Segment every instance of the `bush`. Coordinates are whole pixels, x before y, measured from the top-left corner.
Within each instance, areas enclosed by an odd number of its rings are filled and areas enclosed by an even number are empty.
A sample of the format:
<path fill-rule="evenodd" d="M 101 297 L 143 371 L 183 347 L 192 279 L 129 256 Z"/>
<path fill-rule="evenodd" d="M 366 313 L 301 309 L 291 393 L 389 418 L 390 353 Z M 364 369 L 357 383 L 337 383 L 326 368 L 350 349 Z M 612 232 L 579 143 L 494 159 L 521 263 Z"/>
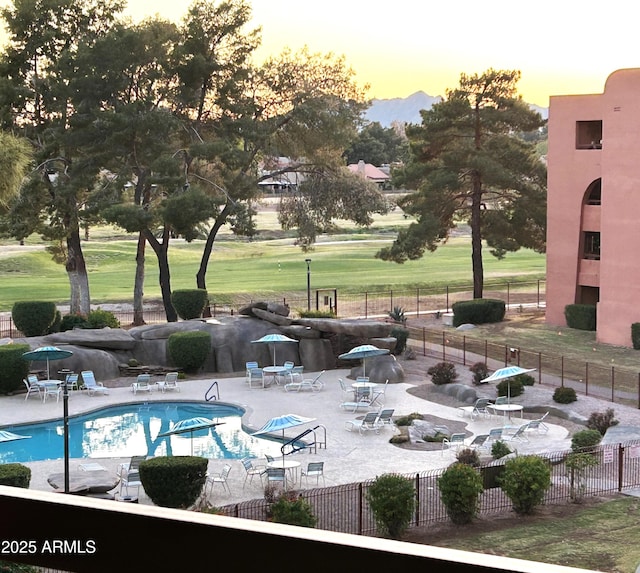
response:
<path fill-rule="evenodd" d="M 281 495 L 276 502 L 271 505 L 271 513 L 274 522 L 305 527 L 316 527 L 317 519 L 313 513 L 313 509 L 309 502 L 300 496 L 292 499 L 286 495 Z"/>
<path fill-rule="evenodd" d="M 522 515 L 531 514 L 537 506 L 541 504 L 547 491 L 551 485 L 551 471 L 548 462 L 539 456 L 529 455 L 525 456 L 519 456 L 508 460 L 505 464 L 503 473 L 498 482 L 501 488 L 511 501 L 515 512 Z"/>
<path fill-rule="evenodd" d="M 640 349 L 640 323 L 631 323 L 631 334 L 632 344 L 633 348 L 637 350 Z"/>
<path fill-rule="evenodd" d="M 586 490 L 586 482 L 585 478 L 588 469 L 597 466 L 599 462 L 595 457 L 587 453 L 573 453 L 566 456 L 565 466 L 567 470 L 567 477 L 570 483 L 570 498 L 575 503 L 579 503 L 582 499 Z"/>
<path fill-rule="evenodd" d="M 392 311 L 388 311 L 388 316 L 398 323 L 405 325 L 407 320 L 404 309 L 398 306 L 395 306 Z"/>
<path fill-rule="evenodd" d="M 171 302 L 179 317 L 184 320 L 195 319 L 201 317 L 208 302 L 208 294 L 206 289 L 184 289 L 182 290 L 176 290 L 171 293 Z"/>
<path fill-rule="evenodd" d="M 54 321 L 53 322 L 49 327 L 47 334 L 50 334 L 60 332 L 61 323 L 62 319 L 62 316 L 59 310 L 56 310 L 55 315 Z"/>
<path fill-rule="evenodd" d="M 414 419 L 422 420 L 424 415 L 415 412 L 408 415 L 397 418 L 395 422 L 396 426 L 410 426 Z"/>
<path fill-rule="evenodd" d="M 473 384 L 477 385 L 481 384 L 483 379 L 487 378 L 489 375 L 489 370 L 487 364 L 484 362 L 476 362 L 468 368 L 473 374 Z"/>
<path fill-rule="evenodd" d="M 589 331 L 596 331 L 597 320 L 596 319 L 596 305 L 580 304 L 571 304 L 565 306 L 564 313 L 567 326 L 571 328 Z"/>
<path fill-rule="evenodd" d="M 452 308 L 454 315 L 452 325 L 456 327 L 466 323 L 475 324 L 495 323 L 500 322 L 504 319 L 506 308 L 505 302 L 497 299 L 472 299 L 474 300 L 460 301 L 453 303 Z"/>
<path fill-rule="evenodd" d="M 29 372 L 29 363 L 22 355 L 30 350 L 29 344 L 8 344 L 0 346 L 0 394 L 10 394 L 24 387 L 22 382 L 27 376 Z"/>
<path fill-rule="evenodd" d="M 553 400 L 558 403 L 564 404 L 568 404 L 573 402 L 577 400 L 577 397 L 575 389 L 568 387 L 559 387 L 555 389 L 553 396 Z"/>
<path fill-rule="evenodd" d="M 42 336 L 47 334 L 56 317 L 56 307 L 55 303 L 43 301 L 24 301 L 14 303 L 12 310 L 12 317 L 15 327 L 27 337 L 38 336 Z"/>
<path fill-rule="evenodd" d="M 179 332 L 170 335 L 167 341 L 167 347 L 169 356 L 174 365 L 188 372 L 195 372 L 202 367 L 208 356 L 211 349 L 211 337 L 209 333 L 200 331 L 192 331 L 190 332 Z"/>
<path fill-rule="evenodd" d="M 403 353 L 406 347 L 407 340 L 409 336 L 409 332 L 407 329 L 395 327 L 390 331 L 390 336 L 396 338 L 396 344 L 392 354 L 399 355 Z"/>
<path fill-rule="evenodd" d="M 573 452 L 586 452 L 591 451 L 602 441 L 602 435 L 598 430 L 592 429 L 585 429 L 574 433 L 571 439 L 571 448 Z"/>
<path fill-rule="evenodd" d="M 458 378 L 458 374 L 453 363 L 447 362 L 441 362 L 427 369 L 427 374 L 432 377 L 432 382 L 437 385 L 442 385 L 455 382 Z"/>
<path fill-rule="evenodd" d="M 457 462 L 447 468 L 437 481 L 443 503 L 450 519 L 455 525 L 469 524 L 478 513 L 479 496 L 483 491 L 482 477 L 476 469 L 468 465 Z"/>
<path fill-rule="evenodd" d="M 112 312 L 98 308 L 97 310 L 90 311 L 86 321 L 88 325 L 83 328 L 96 329 L 101 329 L 106 327 L 111 328 L 120 328 L 120 322 Z"/>
<path fill-rule="evenodd" d="M 89 328 L 89 324 L 86 318 L 80 315 L 74 315 L 65 315 L 62 319 L 60 325 L 60 332 L 63 332 L 71 330 L 75 328 Z"/>
<path fill-rule="evenodd" d="M 18 487 L 28 489 L 30 485 L 31 473 L 31 469 L 24 465 L 17 463 L 9 463 L 5 464 L 0 464 L 0 485 Z"/>
<path fill-rule="evenodd" d="M 497 440 L 492 446 L 491 450 L 491 454 L 494 460 L 499 459 L 511 453 L 512 452 L 508 445 L 502 440 Z"/>
<path fill-rule="evenodd" d="M 529 374 L 523 373 L 524 374 L 519 374 L 511 378 L 512 381 L 516 381 L 520 382 L 523 386 L 534 386 L 535 384 L 535 378 Z"/>
<path fill-rule="evenodd" d="M 186 508 L 193 505 L 199 497 L 205 482 L 208 463 L 206 458 L 194 456 L 161 456 L 142 461 L 139 467 L 140 479 L 147 495 L 158 506 L 174 508 Z"/>
<path fill-rule="evenodd" d="M 306 310 L 299 309 L 298 313 L 301 318 L 337 318 L 335 311 L 325 310 Z"/>
<path fill-rule="evenodd" d="M 479 455 L 477 451 L 471 448 L 464 448 L 459 450 L 456 456 L 457 462 L 464 464 L 474 467 L 478 467 L 480 464 L 480 460 Z"/>
<path fill-rule="evenodd" d="M 615 419 L 615 413 L 613 409 L 609 408 L 604 413 L 592 412 L 586 424 L 586 428 L 597 430 L 603 437 L 610 426 L 618 425 L 619 421 Z"/>
<path fill-rule="evenodd" d="M 373 514 L 379 531 L 395 539 L 399 538 L 407 528 L 412 518 L 416 500 L 415 487 L 411 479 L 395 474 L 386 474 L 378 476 L 366 492 L 366 498 Z"/>
<path fill-rule="evenodd" d="M 516 397 L 524 393 L 524 387 L 521 381 L 516 379 L 516 377 L 509 379 L 505 379 L 501 381 L 496 385 L 497 395 L 500 396 L 505 396 Z"/>

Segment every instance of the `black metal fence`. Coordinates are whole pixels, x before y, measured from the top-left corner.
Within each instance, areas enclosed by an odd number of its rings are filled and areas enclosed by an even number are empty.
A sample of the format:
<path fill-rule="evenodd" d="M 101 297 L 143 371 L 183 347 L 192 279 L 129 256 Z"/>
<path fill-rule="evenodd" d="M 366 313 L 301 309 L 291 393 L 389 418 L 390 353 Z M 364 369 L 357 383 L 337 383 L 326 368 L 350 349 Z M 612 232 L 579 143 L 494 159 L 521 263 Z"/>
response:
<path fill-rule="evenodd" d="M 597 465 L 587 468 L 580 474 L 571 472 L 566 463 L 568 451 L 543 454 L 551 469 L 551 486 L 546 493 L 543 504 L 558 504 L 581 498 L 609 495 L 640 486 L 640 440 L 626 443 L 598 447 L 592 455 L 597 459 Z M 367 501 L 367 492 L 374 480 L 362 482 L 296 492 L 310 504 L 318 521 L 317 528 L 332 531 L 364 535 L 374 535 L 378 533 L 373 515 Z M 448 515 L 440 496 L 437 481 L 445 470 L 439 469 L 405 476 L 414 482 L 417 502 L 414 516 L 409 527 L 414 528 L 447 521 Z M 498 460 L 477 468 L 482 475 L 485 488 L 479 499 L 479 515 L 488 515 L 512 511 L 512 502 L 498 485 L 495 478 L 504 470 L 504 462 Z M 256 520 L 267 520 L 269 505 L 265 499 L 257 499 L 221 507 L 225 515 Z"/>

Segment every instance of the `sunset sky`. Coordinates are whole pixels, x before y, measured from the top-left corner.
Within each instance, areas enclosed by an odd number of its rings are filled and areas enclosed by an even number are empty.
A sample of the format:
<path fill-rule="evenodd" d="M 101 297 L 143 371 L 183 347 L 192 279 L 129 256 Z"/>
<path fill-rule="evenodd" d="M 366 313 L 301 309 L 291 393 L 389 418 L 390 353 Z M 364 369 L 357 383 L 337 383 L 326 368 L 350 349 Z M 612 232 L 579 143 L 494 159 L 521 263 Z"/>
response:
<path fill-rule="evenodd" d="M 413 0 L 396 0 L 382 3 L 357 0 L 324 0 L 320 2 L 302 2 L 298 0 L 252 0 L 254 26 L 262 26 L 262 46 L 257 54 L 257 62 L 288 47 L 295 51 L 305 46 L 312 52 L 331 53 L 345 57 L 347 64 L 355 71 L 358 84 L 371 86 L 367 95 L 372 98 L 404 97 L 421 90 L 433 96 L 444 95 L 446 89 L 457 87 L 461 73 L 481 73 L 489 68 L 521 70 L 519 91 L 527 102 L 547 107 L 550 95 L 602 93 L 607 76 L 619 68 L 640 67 L 640 48 L 637 43 L 637 24 L 632 3 L 621 0 L 598 2 L 591 0 L 541 0 L 525 3 L 508 0 L 417 2 Z M 185 14 L 189 3 L 172 0 L 129 0 L 128 14 L 137 19 L 156 14 L 177 21 Z"/>

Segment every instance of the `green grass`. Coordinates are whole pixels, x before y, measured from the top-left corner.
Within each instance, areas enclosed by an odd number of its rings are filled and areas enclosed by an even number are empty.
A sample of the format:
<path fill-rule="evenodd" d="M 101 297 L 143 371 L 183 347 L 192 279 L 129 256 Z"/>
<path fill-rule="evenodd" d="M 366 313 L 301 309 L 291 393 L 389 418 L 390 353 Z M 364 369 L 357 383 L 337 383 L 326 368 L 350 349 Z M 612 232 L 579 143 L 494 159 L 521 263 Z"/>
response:
<path fill-rule="evenodd" d="M 434 545 L 475 552 L 495 553 L 509 557 L 600 571 L 612 571 L 624 573 L 633 573 L 640 562 L 640 546 L 631 541 L 640 538 L 640 501 L 636 498 L 623 498 L 582 508 L 576 512 L 572 511 L 566 517 L 556 516 L 552 518 L 535 519 L 530 523 L 523 517 L 520 525 L 510 520 L 509 526 L 484 533 L 466 535 L 464 528 L 457 528 L 449 539 L 429 543 Z"/>

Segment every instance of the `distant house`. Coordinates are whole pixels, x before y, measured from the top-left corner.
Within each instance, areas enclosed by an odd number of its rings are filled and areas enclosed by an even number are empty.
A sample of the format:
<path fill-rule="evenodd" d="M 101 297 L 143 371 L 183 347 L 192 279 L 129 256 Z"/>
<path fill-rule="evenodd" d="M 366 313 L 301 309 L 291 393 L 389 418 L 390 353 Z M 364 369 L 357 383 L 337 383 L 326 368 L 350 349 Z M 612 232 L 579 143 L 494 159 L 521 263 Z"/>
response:
<path fill-rule="evenodd" d="M 293 163 L 289 158 L 285 157 L 270 158 L 269 161 L 262 165 L 259 172 L 260 178 L 258 184 L 263 192 L 275 194 L 290 192 L 295 191 L 297 187 L 304 179 L 304 175 L 295 171 Z"/>
<path fill-rule="evenodd" d="M 372 165 L 361 160 L 356 164 L 352 164 L 348 165 L 348 168 L 351 172 L 356 173 L 377 184 L 381 189 L 387 187 L 390 182 L 390 176 L 379 168 Z"/>

